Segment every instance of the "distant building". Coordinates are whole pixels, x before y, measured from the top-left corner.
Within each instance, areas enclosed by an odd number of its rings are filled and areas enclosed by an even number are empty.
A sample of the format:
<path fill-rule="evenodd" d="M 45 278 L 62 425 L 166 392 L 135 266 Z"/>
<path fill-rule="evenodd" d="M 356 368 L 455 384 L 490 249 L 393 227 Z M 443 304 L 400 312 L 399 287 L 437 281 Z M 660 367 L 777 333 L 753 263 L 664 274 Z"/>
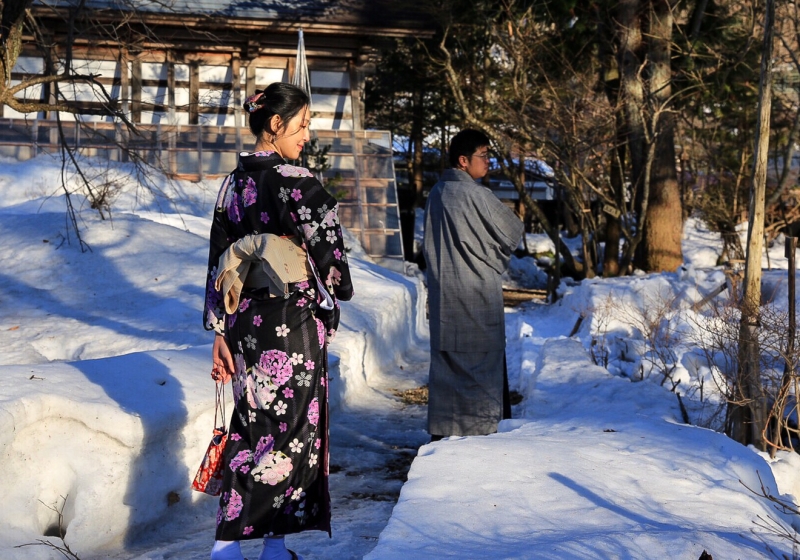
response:
<path fill-rule="evenodd" d="M 526 159 L 524 163 L 525 169 L 525 188 L 531 198 L 535 200 L 550 201 L 555 200 L 555 175 L 553 169 L 543 161 L 536 159 Z M 501 200 L 519 200 L 519 194 L 511 180 L 505 176 L 496 160 L 492 159 L 490 163 L 489 186 Z M 513 164 L 518 165 L 518 161 L 514 160 Z"/>
<path fill-rule="evenodd" d="M 73 0 L 36 0 L 31 11 L 52 41 L 57 58 L 63 58 L 70 35 L 74 70 L 97 76 L 97 82 L 145 136 L 128 139 L 130 145 L 150 159 L 159 158 L 175 177 L 198 178 L 227 174 L 235 165 L 236 152 L 252 145 L 241 104 L 243 97 L 276 81 L 289 81 L 294 73 L 298 31 L 303 28 L 313 101 L 311 126 L 320 146 L 329 146 L 327 178 L 336 178 L 335 190 L 341 200 L 342 222 L 360 238 L 368 254 L 380 258 L 399 259 L 402 251 L 390 133 L 363 130 L 363 92 L 365 75 L 374 71 L 376 47 L 388 39 L 431 34 L 430 26 L 418 13 L 390 0 L 266 0 L 251 2 L 168 0 L 162 3 L 143 0 L 88 0 L 71 27 L 69 17 L 79 3 Z M 125 157 L 114 146 L 126 133 L 122 125 L 103 113 L 98 85 L 60 85 L 61 98 L 79 110 L 79 126 L 71 114 L 61 113 L 69 137 L 88 155 L 107 155 L 112 159 Z M 23 159 L 55 148 L 58 138 L 54 114 L 22 115 L 0 104 L 0 153 Z M 45 73 L 46 61 L 33 37 L 28 37 L 11 79 L 17 80 Z M 21 98 L 54 101 L 57 92 L 47 84 L 23 90 Z M 131 22 L 114 41 L 106 30 L 126 19 Z"/>
<path fill-rule="evenodd" d="M 531 198 L 535 200 L 548 201 L 555 200 L 555 190 L 553 180 L 537 179 L 533 179 L 525 181 L 525 188 Z M 513 183 L 508 179 L 504 177 L 492 177 L 489 179 L 490 187 L 497 197 L 502 200 L 516 201 L 519 200 L 519 193 Z"/>

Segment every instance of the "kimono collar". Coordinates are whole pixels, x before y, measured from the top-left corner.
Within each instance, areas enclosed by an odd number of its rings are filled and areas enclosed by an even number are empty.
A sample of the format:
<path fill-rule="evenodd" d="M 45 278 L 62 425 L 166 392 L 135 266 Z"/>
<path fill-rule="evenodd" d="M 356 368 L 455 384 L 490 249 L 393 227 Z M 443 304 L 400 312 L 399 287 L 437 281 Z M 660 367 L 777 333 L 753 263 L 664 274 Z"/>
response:
<path fill-rule="evenodd" d="M 275 152 L 239 152 L 238 169 L 242 171 L 253 171 L 275 167 L 274 166 L 279 163 L 286 163 L 284 159 Z"/>
<path fill-rule="evenodd" d="M 475 180 L 465 171 L 458 169 L 450 168 L 443 171 L 440 180 L 443 182 L 466 182 L 480 184 L 479 182 Z"/>

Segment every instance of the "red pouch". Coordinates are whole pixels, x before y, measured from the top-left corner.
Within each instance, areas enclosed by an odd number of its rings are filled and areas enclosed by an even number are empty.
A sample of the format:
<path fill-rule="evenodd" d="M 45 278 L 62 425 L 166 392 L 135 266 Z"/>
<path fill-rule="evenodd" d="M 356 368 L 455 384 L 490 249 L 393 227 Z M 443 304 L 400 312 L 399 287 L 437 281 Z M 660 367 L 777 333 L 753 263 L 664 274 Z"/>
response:
<path fill-rule="evenodd" d="M 217 382 L 216 387 L 215 427 L 213 432 L 213 436 L 200 466 L 192 483 L 192 489 L 201 492 L 214 496 L 219 495 L 221 490 L 224 464 L 223 458 L 224 450 L 227 440 L 227 431 L 225 427 L 224 386 L 221 382 Z M 218 425 L 221 420 L 222 426 Z"/>

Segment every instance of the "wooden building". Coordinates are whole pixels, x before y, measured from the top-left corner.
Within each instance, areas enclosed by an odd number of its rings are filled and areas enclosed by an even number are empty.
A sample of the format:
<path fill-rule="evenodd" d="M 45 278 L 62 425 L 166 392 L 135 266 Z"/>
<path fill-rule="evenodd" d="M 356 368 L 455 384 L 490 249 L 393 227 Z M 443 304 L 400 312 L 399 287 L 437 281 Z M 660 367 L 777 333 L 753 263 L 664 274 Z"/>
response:
<path fill-rule="evenodd" d="M 432 27 L 403 1 L 379 0 L 278 0 L 228 2 L 207 0 L 154 2 L 147 0 L 89 0 L 80 11 L 76 0 L 35 0 L 32 11 L 52 46 L 53 59 L 62 61 L 70 51 L 73 71 L 96 76 L 96 84 L 61 83 L 57 96 L 79 109 L 78 124 L 74 115 L 61 113 L 62 122 L 68 126 L 70 140 L 86 154 L 125 158 L 115 146 L 121 138 L 151 161 L 159 160 L 172 175 L 191 179 L 224 175 L 235 166 L 236 153 L 253 145 L 241 104 L 243 97 L 276 81 L 290 81 L 294 74 L 299 30 L 303 29 L 312 96 L 312 130 L 319 147 L 328 146 L 326 179 L 336 178 L 334 189 L 340 199 L 342 222 L 361 239 L 366 251 L 375 258 L 403 259 L 390 135 L 386 132 L 363 130 L 363 91 L 365 75 L 374 71 L 376 50 L 394 38 L 430 34 Z M 22 115 L 0 104 L 0 151 L 22 159 L 56 147 L 55 114 Z M 38 43 L 30 36 L 11 76 L 16 81 L 47 72 L 49 64 Z M 25 99 L 56 100 L 57 91 L 47 85 L 24 89 Z M 131 136 L 123 125 L 103 108 L 107 103 L 122 111 L 140 132 Z M 104 99 L 103 88 L 112 100 Z"/>

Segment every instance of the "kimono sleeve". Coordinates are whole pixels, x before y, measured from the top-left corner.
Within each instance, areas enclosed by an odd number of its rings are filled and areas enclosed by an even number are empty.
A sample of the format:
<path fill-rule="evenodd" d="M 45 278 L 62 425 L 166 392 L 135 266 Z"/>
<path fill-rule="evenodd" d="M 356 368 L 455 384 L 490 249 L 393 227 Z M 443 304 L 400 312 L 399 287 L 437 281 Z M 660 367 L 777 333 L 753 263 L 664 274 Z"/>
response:
<path fill-rule="evenodd" d="M 502 272 L 507 268 L 511 253 L 515 250 L 521 240 L 524 233 L 524 225 L 514 212 L 504 204 L 492 193 L 487 188 L 487 193 L 482 197 L 484 210 L 482 214 L 484 224 L 495 245 L 497 263 L 500 267 L 498 272 Z"/>
<path fill-rule="evenodd" d="M 218 263 L 221 256 L 231 243 L 227 232 L 228 220 L 226 202 L 230 205 L 229 196 L 233 188 L 233 174 L 230 174 L 223 183 L 215 207 L 210 234 L 210 244 L 203 316 L 204 328 L 221 334 L 225 334 L 225 322 L 226 316 L 221 295 L 215 287 Z"/>
<path fill-rule="evenodd" d="M 336 201 L 315 178 L 304 180 L 300 198 L 294 199 L 294 212 L 308 252 L 327 291 L 336 300 L 349 301 L 353 295 L 353 289 L 344 244 L 343 236 L 338 216 L 338 205 Z"/>

